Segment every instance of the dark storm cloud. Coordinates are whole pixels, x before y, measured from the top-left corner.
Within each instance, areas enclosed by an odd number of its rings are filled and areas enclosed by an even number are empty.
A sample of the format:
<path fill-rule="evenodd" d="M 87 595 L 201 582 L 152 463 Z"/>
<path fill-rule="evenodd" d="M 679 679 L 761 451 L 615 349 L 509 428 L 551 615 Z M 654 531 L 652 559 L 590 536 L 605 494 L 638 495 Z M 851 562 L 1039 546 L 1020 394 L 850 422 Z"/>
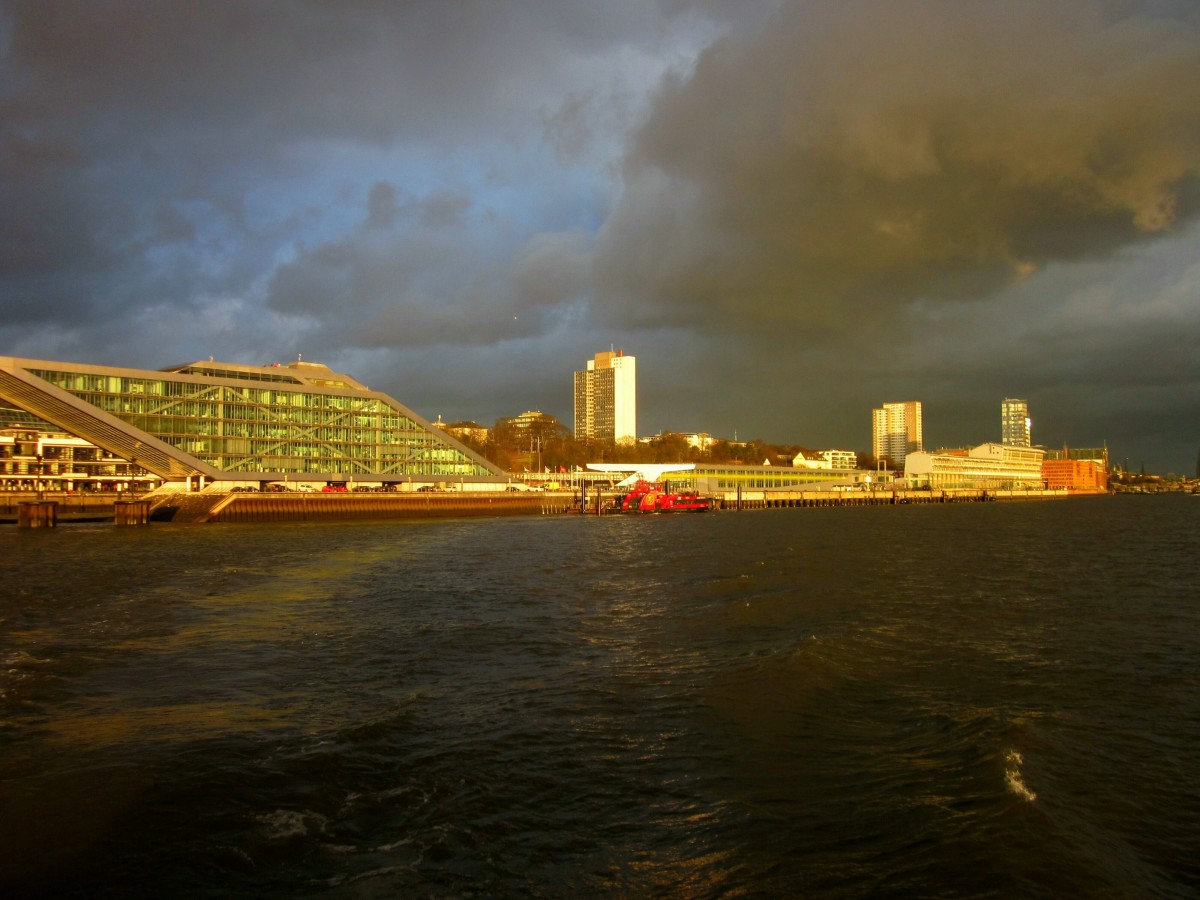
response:
<path fill-rule="evenodd" d="M 555 309 L 578 300 L 587 292 L 590 279 L 590 249 L 586 236 L 580 232 L 535 235 L 517 254 L 512 275 L 513 292 L 517 310 Z"/>
<path fill-rule="evenodd" d="M 304 316 L 319 323 L 322 344 L 366 348 L 420 347 L 428 344 L 487 345 L 540 332 L 548 323 L 542 318 L 580 299 L 587 286 L 589 263 L 585 238 L 580 233 L 536 234 L 523 243 L 513 233 L 496 248 L 472 237 L 472 197 L 442 190 L 423 197 L 404 195 L 388 182 L 378 182 L 370 189 L 362 226 L 342 239 L 307 249 L 277 270 L 269 287 L 268 306 L 283 314 Z"/>
<path fill-rule="evenodd" d="M 525 107 L 538 78 L 554 78 L 563 58 L 591 53 L 609 44 L 636 40 L 639 29 L 652 34 L 663 22 L 653 3 L 623 2 L 601 9 L 595 4 L 533 0 L 501 6 L 481 0 L 409 0 L 393 3 L 353 0 L 331 4 L 314 0 L 207 0 L 203 4 L 139 0 L 100 5 L 86 0 L 7 0 L 9 89 L 2 92 L 4 119 L 11 126 L 32 128 L 31 144 L 66 140 L 54 125 L 90 124 L 89 140 L 118 144 L 131 138 L 163 137 L 176 152 L 188 139 L 219 143 L 224 164 L 236 150 L 259 156 L 263 140 L 275 145 L 300 138 L 389 140 L 399 136 L 442 143 L 501 128 L 506 121 L 514 136 L 528 125 L 512 112 Z M 79 146 L 68 140 L 55 152 L 79 152 Z M 225 129 L 205 139 L 208 128 Z"/>
<path fill-rule="evenodd" d="M 558 93 L 572 92 L 563 72 L 609 47 L 645 44 L 663 21 L 654 4 L 622 3 L 614 11 L 590 4 L 535 0 L 512 5 L 424 0 L 398 3 L 273 0 L 176 3 L 136 0 L 101 5 L 84 0 L 6 0 L 0 4 L 0 290 L 6 326 L 97 322 L 136 313 L 139 305 L 166 302 L 191 305 L 212 293 L 251 293 L 271 275 L 262 270 L 290 244 L 311 241 L 314 227 L 331 228 L 331 211 L 311 182 L 328 176 L 354 154 L 398 155 L 436 154 L 472 165 L 483 144 L 515 148 L 540 136 L 537 109 Z M 451 185 L 432 190 L 421 186 L 426 226 L 448 228 L 466 213 L 461 190 Z M 248 194 L 269 191 L 279 207 L 290 190 L 294 208 L 256 217 L 253 235 L 242 215 Z M 201 229 L 196 217 L 223 213 L 221 226 Z M 260 270 L 247 271 L 243 252 L 259 255 Z M 391 215 L 382 195 L 373 216 Z"/>
<path fill-rule="evenodd" d="M 1195 20 L 1138 16 L 1115 18 L 1101 4 L 1089 3 L 850 2 L 789 4 L 760 33 L 721 39 L 701 55 L 693 73 L 668 81 L 626 159 L 624 200 L 606 224 L 599 245 L 598 278 L 609 321 L 696 324 L 800 322 L 841 329 L 877 314 L 891 315 L 917 298 L 958 300 L 985 296 L 1056 261 L 1090 258 L 1168 231 L 1200 212 L 1200 36 Z"/>

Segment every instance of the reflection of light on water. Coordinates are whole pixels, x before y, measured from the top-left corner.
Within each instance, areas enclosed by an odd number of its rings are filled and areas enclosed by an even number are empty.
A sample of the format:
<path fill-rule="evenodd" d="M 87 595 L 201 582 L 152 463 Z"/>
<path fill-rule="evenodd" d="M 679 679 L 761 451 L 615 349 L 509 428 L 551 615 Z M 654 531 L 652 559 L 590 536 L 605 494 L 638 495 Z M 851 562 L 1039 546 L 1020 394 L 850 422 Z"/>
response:
<path fill-rule="evenodd" d="M 62 716 L 46 725 L 46 730 L 66 745 L 77 748 L 83 745 L 93 748 L 152 739 L 162 741 L 184 741 L 213 736 L 264 731 L 286 725 L 296 712 L 286 708 L 269 709 L 258 703 L 236 704 L 224 699 L 219 706 L 207 703 L 164 705 L 111 712 L 89 712 L 77 715 Z"/>
<path fill-rule="evenodd" d="M 651 892 L 673 893 L 679 890 L 684 895 L 698 896 L 722 894 L 738 868 L 736 855 L 733 851 L 725 849 L 690 854 L 683 847 L 653 851 L 635 850 L 629 868 L 637 883 L 657 889 Z M 692 831 L 698 823 L 685 818 L 673 824 L 683 831 Z"/>
<path fill-rule="evenodd" d="M 168 571 L 155 570 L 152 560 L 143 560 L 146 584 L 93 597 L 85 578 L 84 598 L 61 604 L 63 610 L 79 611 L 66 628 L 31 627 L 6 633 L 0 646 L 0 696 L 7 704 L 19 690 L 26 714 L 0 723 L 0 728 L 36 727 L 49 745 L 81 752 L 150 742 L 170 744 L 240 735 L 286 732 L 341 725 L 349 710 L 341 704 L 315 700 L 305 661 L 323 653 L 329 664 L 350 660 L 358 630 L 355 602 L 374 588 L 377 573 L 398 565 L 406 546 L 390 531 L 388 542 L 298 554 L 273 553 L 273 547 L 242 547 L 245 562 L 209 565 L 207 556 Z M 288 683 L 288 673 L 302 672 L 304 684 Z M 221 556 L 228 556 L 228 543 L 219 544 Z"/>
<path fill-rule="evenodd" d="M 1007 753 L 1005 759 L 1006 763 L 1005 776 L 1006 787 L 1012 793 L 1029 802 L 1035 801 L 1037 795 L 1026 786 L 1022 779 L 1020 768 L 1023 762 L 1023 756 L 1018 752 L 1014 750 Z"/>

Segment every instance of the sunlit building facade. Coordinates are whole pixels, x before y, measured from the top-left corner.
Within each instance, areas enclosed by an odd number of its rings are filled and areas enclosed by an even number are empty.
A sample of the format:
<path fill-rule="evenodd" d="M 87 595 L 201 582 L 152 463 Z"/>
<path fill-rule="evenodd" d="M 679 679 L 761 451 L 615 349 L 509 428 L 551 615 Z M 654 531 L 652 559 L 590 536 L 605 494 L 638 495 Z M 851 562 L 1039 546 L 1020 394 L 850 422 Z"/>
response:
<path fill-rule="evenodd" d="M 461 440 L 466 439 L 480 444 L 488 442 L 490 430 L 486 427 L 472 421 L 463 421 L 446 424 L 442 424 L 439 416 L 439 421 L 434 423 L 436 427 Z"/>
<path fill-rule="evenodd" d="M 1081 493 L 1105 493 L 1108 488 L 1109 462 L 1107 447 L 1073 448 L 1065 446 L 1060 450 L 1050 449 L 1045 452 L 1042 468 L 1044 480 L 1050 488 L 1062 488 Z"/>
<path fill-rule="evenodd" d="M 1042 468 L 1044 451 L 1039 448 L 1029 448 L 992 443 L 987 443 L 973 448 L 933 453 L 921 451 L 908 454 L 905 461 L 904 477 L 908 488 L 998 490 L 1031 489 L 1044 487 Z"/>
<path fill-rule="evenodd" d="M 494 427 L 498 439 L 506 440 L 519 445 L 529 445 L 536 442 L 547 447 L 553 441 L 562 439 L 568 436 L 568 429 L 551 414 L 538 411 L 526 411 L 516 416 L 497 419 Z"/>
<path fill-rule="evenodd" d="M 841 491 L 866 490 L 878 482 L 878 473 L 854 468 L 812 469 L 787 466 L 763 466 L 696 462 L 671 464 L 589 463 L 587 469 L 596 473 L 613 473 L 614 481 L 629 475 L 627 484 L 638 478 L 653 481 L 665 481 L 675 489 L 695 490 L 705 495 L 739 491 Z"/>
<path fill-rule="evenodd" d="M 1045 460 L 1082 460 L 1099 462 L 1106 472 L 1110 469 L 1109 455 L 1107 446 L 1080 448 L 1065 446 L 1061 449 L 1046 449 L 1045 454 Z"/>
<path fill-rule="evenodd" d="M 128 461 L 70 434 L 22 410 L 0 406 L 0 491 L 85 491 L 147 489 L 156 486 L 158 479 L 144 470 L 134 468 Z"/>
<path fill-rule="evenodd" d="M 576 439 L 605 440 L 631 444 L 636 441 L 636 357 L 624 355 L 622 350 L 596 353 L 594 358 L 588 361 L 586 370 L 574 372 L 574 430 Z"/>
<path fill-rule="evenodd" d="M 1031 446 L 1031 430 L 1032 424 L 1029 414 L 1027 400 L 1007 398 L 1002 401 L 1001 443 L 1006 445 L 1027 447 Z"/>
<path fill-rule="evenodd" d="M 852 451 L 831 449 L 814 453 L 810 458 L 799 452 L 792 460 L 793 467 L 813 469 L 830 469 L 851 470 L 857 468 L 857 455 Z"/>
<path fill-rule="evenodd" d="M 889 458 L 897 470 L 903 469 L 907 454 L 923 450 L 923 436 L 922 405 L 920 401 L 886 403 L 872 411 L 872 435 L 873 455 L 878 459 Z"/>
<path fill-rule="evenodd" d="M 1044 459 L 1042 465 L 1042 477 L 1049 488 L 1063 488 L 1080 493 L 1102 493 L 1107 491 L 1107 469 L 1101 461 L 1090 459 Z"/>
<path fill-rule="evenodd" d="M 266 366 L 200 362 L 158 371 L 0 357 L 0 399 L 28 412 L 167 481 L 374 481 L 382 483 L 449 480 L 492 481 L 503 479 L 503 472 L 393 399 L 323 365 L 305 362 Z"/>

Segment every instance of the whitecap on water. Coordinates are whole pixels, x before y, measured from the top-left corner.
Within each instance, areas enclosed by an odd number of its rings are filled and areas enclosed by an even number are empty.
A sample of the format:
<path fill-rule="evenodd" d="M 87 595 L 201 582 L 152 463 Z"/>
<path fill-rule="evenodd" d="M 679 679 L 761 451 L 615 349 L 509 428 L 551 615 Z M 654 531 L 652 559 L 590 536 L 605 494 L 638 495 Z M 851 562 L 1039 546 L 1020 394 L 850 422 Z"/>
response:
<path fill-rule="evenodd" d="M 327 822 L 326 817 L 310 811 L 281 810 L 257 816 L 261 833 L 270 840 L 285 840 L 293 837 L 324 832 Z"/>
<path fill-rule="evenodd" d="M 1023 763 L 1023 756 L 1017 751 L 1011 750 L 1006 753 L 1005 760 L 1005 781 L 1007 790 L 1028 802 L 1033 802 L 1037 795 L 1029 789 L 1023 780 L 1020 768 Z"/>

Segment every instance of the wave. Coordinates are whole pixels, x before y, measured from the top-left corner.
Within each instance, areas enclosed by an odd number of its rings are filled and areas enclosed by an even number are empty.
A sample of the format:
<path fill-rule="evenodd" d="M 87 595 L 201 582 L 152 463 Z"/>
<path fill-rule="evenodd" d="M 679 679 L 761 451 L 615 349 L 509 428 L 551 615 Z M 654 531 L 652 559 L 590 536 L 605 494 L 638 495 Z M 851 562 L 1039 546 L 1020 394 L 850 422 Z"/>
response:
<path fill-rule="evenodd" d="M 1022 754 L 1015 750 L 1008 750 L 1005 756 L 1005 785 L 1009 792 L 1028 802 L 1034 802 L 1038 796 L 1025 785 L 1020 767 L 1024 762 Z"/>

